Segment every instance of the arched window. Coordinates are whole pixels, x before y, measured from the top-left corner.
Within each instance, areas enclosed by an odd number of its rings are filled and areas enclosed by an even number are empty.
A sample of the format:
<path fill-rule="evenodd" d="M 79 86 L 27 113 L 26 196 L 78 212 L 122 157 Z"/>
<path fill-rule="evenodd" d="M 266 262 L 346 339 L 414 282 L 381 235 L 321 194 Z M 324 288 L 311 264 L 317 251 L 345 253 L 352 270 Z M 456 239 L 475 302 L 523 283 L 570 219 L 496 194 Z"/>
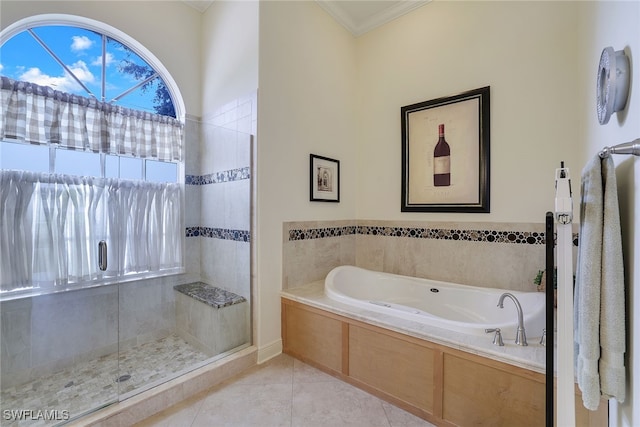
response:
<path fill-rule="evenodd" d="M 177 86 L 166 69 L 146 48 L 124 33 L 103 23 L 82 17 L 52 14 L 27 18 L 6 28 L 0 35 L 0 44 L 2 51 L 0 74 L 19 80 L 51 87 L 56 90 L 87 96 L 118 105 L 182 119 L 184 118 L 184 107 Z"/>
<path fill-rule="evenodd" d="M 5 256 L 1 257 L 0 292 L 46 291 L 110 281 L 154 276 L 183 271 L 183 239 L 181 182 L 184 106 L 177 87 L 164 67 L 148 50 L 122 32 L 93 20 L 63 15 L 41 15 L 23 20 L 6 28 L 0 35 L 0 200 L 0 248 Z M 107 243 L 110 266 L 98 265 L 99 240 Z"/>

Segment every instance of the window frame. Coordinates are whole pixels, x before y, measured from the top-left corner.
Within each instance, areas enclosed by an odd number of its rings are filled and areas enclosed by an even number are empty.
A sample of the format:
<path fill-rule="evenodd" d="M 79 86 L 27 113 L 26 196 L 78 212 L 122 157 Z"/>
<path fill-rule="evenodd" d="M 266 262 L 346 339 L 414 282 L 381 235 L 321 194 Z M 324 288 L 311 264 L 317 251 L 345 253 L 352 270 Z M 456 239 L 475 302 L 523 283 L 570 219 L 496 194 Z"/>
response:
<path fill-rule="evenodd" d="M 127 34 L 103 22 L 80 16 L 65 14 L 39 14 L 24 18 L 8 26 L 0 32 L 0 47 L 14 36 L 30 28 L 49 26 L 70 26 L 92 31 L 106 36 L 126 46 L 141 58 L 158 73 L 158 77 L 162 79 L 169 92 L 174 105 L 177 120 L 181 122 L 186 128 L 186 111 L 184 101 L 177 84 L 164 65 L 145 47 L 139 42 Z M 136 273 L 119 272 L 116 277 L 112 278 L 77 283 L 51 290 L 47 289 L 33 288 L 12 292 L 4 293 L 0 297 L 2 301 L 52 293 L 61 292 L 156 278 L 186 273 L 186 240 L 185 233 L 181 233 L 183 250 L 181 267 L 154 272 Z M 186 159 L 185 154 L 186 144 L 182 143 L 181 161 L 175 163 L 177 167 L 177 175 L 175 183 L 181 185 L 180 198 L 182 222 L 181 229 L 185 229 L 185 171 Z M 49 145 L 50 173 L 54 173 L 51 158 L 55 156 L 55 151 L 62 148 Z M 101 160 L 101 178 L 105 176 L 104 161 L 106 154 L 100 152 Z M 20 143 L 12 140 L 2 140 L 0 143 Z M 140 158 L 144 165 L 147 160 L 156 160 Z M 146 176 L 141 180 L 146 181 Z"/>
<path fill-rule="evenodd" d="M 157 72 L 159 76 L 164 82 L 172 98 L 176 113 L 176 117 L 180 122 L 185 123 L 185 106 L 183 98 L 175 81 L 164 65 L 146 48 L 140 43 L 125 33 L 109 25 L 89 18 L 79 16 L 63 14 L 40 14 L 25 18 L 10 25 L 0 32 L 0 47 L 15 35 L 31 28 L 56 25 L 61 26 L 73 26 L 96 32 L 107 36 L 126 46 L 139 56 Z"/>

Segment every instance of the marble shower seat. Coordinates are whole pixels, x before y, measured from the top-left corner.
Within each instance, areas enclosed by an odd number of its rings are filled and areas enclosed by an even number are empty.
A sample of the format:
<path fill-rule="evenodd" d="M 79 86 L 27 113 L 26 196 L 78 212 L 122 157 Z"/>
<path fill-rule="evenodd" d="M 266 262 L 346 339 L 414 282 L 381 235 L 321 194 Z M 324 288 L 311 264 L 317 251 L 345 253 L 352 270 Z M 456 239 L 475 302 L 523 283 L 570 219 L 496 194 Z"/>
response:
<path fill-rule="evenodd" d="M 248 301 L 243 297 L 232 292 L 201 282 L 173 286 L 176 293 L 176 327 L 178 335 L 191 344 L 211 356 L 223 353 L 250 341 L 249 315 L 250 311 Z"/>

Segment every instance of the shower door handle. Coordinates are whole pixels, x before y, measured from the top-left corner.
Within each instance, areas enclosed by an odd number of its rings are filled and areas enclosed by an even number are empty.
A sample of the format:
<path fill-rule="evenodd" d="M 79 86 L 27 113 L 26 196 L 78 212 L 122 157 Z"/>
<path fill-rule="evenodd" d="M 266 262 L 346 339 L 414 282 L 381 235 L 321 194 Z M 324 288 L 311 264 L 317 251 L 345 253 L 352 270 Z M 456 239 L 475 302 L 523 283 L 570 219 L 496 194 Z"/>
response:
<path fill-rule="evenodd" d="M 105 271 L 107 268 L 107 245 L 106 241 L 103 240 L 99 242 L 98 247 L 98 266 L 101 271 Z"/>

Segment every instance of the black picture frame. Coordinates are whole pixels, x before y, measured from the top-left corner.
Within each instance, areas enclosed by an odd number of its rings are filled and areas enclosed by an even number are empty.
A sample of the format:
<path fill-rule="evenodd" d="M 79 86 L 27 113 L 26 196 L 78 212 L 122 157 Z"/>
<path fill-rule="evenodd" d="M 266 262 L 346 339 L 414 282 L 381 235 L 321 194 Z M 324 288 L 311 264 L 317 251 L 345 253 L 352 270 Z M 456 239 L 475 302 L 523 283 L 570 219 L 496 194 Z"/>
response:
<path fill-rule="evenodd" d="M 333 202 L 338 203 L 340 200 L 340 164 L 339 160 L 329 158 L 313 154 L 310 154 L 310 201 L 325 202 Z"/>
<path fill-rule="evenodd" d="M 401 107 L 402 169 L 402 189 L 401 212 L 447 212 L 490 213 L 490 85 L 457 94 Z M 433 176 L 435 172 L 433 151 L 439 139 L 439 127 L 443 123 L 445 131 L 445 138 L 450 146 L 450 183 L 435 185 Z"/>

